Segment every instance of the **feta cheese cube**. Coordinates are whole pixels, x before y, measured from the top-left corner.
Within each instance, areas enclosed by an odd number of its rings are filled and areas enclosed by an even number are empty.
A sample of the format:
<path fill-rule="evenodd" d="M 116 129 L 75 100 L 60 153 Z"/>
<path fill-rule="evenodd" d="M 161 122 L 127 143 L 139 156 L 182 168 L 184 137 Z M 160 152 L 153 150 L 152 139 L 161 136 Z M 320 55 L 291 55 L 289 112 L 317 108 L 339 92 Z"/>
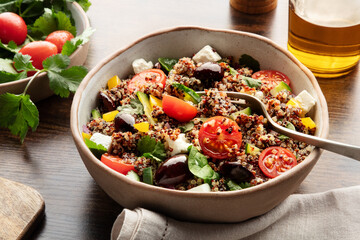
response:
<path fill-rule="evenodd" d="M 304 90 L 294 98 L 300 105 L 302 110 L 303 110 L 303 114 L 305 114 L 310 111 L 312 107 L 316 104 L 316 100 L 305 90 Z"/>
<path fill-rule="evenodd" d="M 153 64 L 151 61 L 147 62 L 142 58 L 138 59 L 137 59 L 133 61 L 132 66 L 135 74 L 137 74 L 143 71 L 150 69 L 152 69 L 154 65 Z"/>
<path fill-rule="evenodd" d="M 211 46 L 207 45 L 204 47 L 197 53 L 193 56 L 193 60 L 197 63 L 214 62 L 221 60 L 221 57 Z"/>
<path fill-rule="evenodd" d="M 171 151 L 171 156 L 173 156 L 180 153 L 187 153 L 187 150 L 190 145 L 191 145 L 189 141 L 186 138 L 184 133 L 181 133 L 175 141 L 172 140 L 168 137 L 165 138 L 168 144 L 169 148 L 173 149 L 172 153 Z"/>
<path fill-rule="evenodd" d="M 90 140 L 97 144 L 99 144 L 103 146 L 104 146 L 108 151 L 111 144 L 112 139 L 111 136 L 109 136 L 99 133 L 95 133 L 91 136 Z"/>
<path fill-rule="evenodd" d="M 260 100 L 262 100 L 264 97 L 264 93 L 261 91 L 257 91 L 254 96 Z"/>

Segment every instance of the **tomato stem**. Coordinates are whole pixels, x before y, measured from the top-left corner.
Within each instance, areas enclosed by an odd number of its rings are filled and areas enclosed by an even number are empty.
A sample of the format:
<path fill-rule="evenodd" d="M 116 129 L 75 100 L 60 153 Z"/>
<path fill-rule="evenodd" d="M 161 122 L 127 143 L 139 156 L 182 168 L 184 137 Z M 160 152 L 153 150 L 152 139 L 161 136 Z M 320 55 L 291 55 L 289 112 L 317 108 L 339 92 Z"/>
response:
<path fill-rule="evenodd" d="M 35 78 L 41 73 L 47 71 L 45 70 L 37 70 L 37 71 L 31 78 L 27 84 L 25 88 L 23 93 L 21 94 L 25 95 L 28 89 L 28 88 Z"/>
<path fill-rule="evenodd" d="M 32 42 L 36 41 L 28 34 L 27 35 L 27 39 L 28 37 L 31 42 Z"/>

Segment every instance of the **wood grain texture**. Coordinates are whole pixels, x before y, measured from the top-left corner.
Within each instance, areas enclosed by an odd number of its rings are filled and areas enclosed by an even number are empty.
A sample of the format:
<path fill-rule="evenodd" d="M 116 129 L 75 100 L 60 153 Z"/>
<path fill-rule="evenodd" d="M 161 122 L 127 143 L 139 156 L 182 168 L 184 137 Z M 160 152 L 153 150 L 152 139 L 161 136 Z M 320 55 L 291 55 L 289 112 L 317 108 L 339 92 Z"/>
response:
<path fill-rule="evenodd" d="M 5 179 L 0 177 L 0 239 L 8 240 L 15 239 L 22 239 L 26 236 L 27 232 L 34 228 L 34 224 L 38 223 L 44 212 L 45 205 L 42 196 L 34 189 L 23 184 Z"/>
<path fill-rule="evenodd" d="M 22 146 L 17 138 L 12 136 L 8 130 L 0 129 L 0 176 L 29 185 L 40 192 L 46 203 L 46 218 L 38 227 L 32 236 L 33 239 L 109 239 L 112 225 L 122 208 L 106 195 L 91 178 L 82 162 L 72 139 L 69 124 L 71 100 L 54 96 L 36 103 L 40 113 L 40 124 L 36 132 L 30 131 Z M 281 0 L 273 11 L 259 15 L 250 15 L 239 12 L 232 8 L 227 0 L 132 0 L 102 1 L 94 0 L 88 14 L 91 24 L 96 30 L 91 40 L 88 58 L 84 65 L 91 69 L 101 60 L 116 50 L 124 47 L 143 35 L 165 28 L 182 25 L 197 25 L 206 27 L 230 29 L 253 32 L 269 38 L 285 48 L 287 42 L 288 0 Z M 360 145 L 360 70 L 358 66 L 349 76 L 331 80 L 317 79 L 328 103 L 330 122 L 330 139 Z M 360 162 L 325 151 L 311 173 L 299 187 L 297 193 L 314 193 L 342 187 L 360 185 Z"/>

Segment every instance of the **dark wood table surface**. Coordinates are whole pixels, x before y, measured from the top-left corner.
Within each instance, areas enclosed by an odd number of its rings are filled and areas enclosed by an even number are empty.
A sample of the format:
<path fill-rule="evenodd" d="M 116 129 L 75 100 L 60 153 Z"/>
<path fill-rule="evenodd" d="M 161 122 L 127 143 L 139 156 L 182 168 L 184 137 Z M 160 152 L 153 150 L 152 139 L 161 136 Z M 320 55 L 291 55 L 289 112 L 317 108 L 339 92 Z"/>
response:
<path fill-rule="evenodd" d="M 46 207 L 44 220 L 38 225 L 32 236 L 35 239 L 109 239 L 112 225 L 122 208 L 102 191 L 90 176 L 82 162 L 72 139 L 69 121 L 72 98 L 64 99 L 54 96 L 37 103 L 40 114 L 40 123 L 35 133 L 30 131 L 22 146 L 17 138 L 12 136 L 8 130 L 0 129 L 0 176 L 15 181 L 28 185 L 38 190 L 44 198 Z M 92 0 L 92 5 L 87 14 L 96 31 L 91 40 L 91 45 L 85 66 L 90 69 L 113 51 L 126 46 L 139 37 L 157 30 L 180 25 L 191 25 L 247 31 L 266 36 L 286 49 L 287 33 L 288 5 L 287 0 L 279 0 L 277 8 L 272 12 L 260 15 L 249 15 L 240 13 L 231 8 L 228 0 L 184 0 L 180 1 L 168 0 L 137 0 L 127 1 L 123 0 L 109 1 Z M 350 75 L 336 79 L 318 79 L 320 85 L 328 104 L 330 123 L 329 139 L 360 145 L 360 72 L 358 66 Z M 332 153 L 324 151 L 316 166 L 298 189 L 297 193 L 313 193 L 360 184 L 360 162 Z"/>

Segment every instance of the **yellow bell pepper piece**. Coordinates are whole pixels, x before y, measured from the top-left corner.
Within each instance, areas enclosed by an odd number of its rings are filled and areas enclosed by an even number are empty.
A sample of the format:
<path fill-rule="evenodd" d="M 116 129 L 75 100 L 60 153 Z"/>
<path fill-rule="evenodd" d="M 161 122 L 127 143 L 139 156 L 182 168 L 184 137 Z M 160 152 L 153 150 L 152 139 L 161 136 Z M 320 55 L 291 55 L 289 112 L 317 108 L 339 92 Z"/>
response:
<path fill-rule="evenodd" d="M 300 116 L 304 116 L 304 114 L 302 114 L 303 110 L 301 106 L 300 102 L 299 102 L 293 98 L 292 98 L 285 104 L 288 106 L 290 105 L 294 107 L 300 108 L 301 110 Z"/>
<path fill-rule="evenodd" d="M 141 123 L 137 123 L 133 125 L 134 128 L 141 132 L 148 132 L 149 130 L 149 123 L 147 122 L 139 122 Z"/>
<path fill-rule="evenodd" d="M 109 90 L 115 87 L 120 84 L 120 80 L 118 76 L 117 75 L 113 76 L 113 77 L 109 79 L 107 83 L 108 87 Z"/>
<path fill-rule="evenodd" d="M 82 132 L 82 135 L 83 139 L 87 138 L 85 139 L 90 139 L 91 138 L 91 134 L 89 133 Z"/>
<path fill-rule="evenodd" d="M 113 121 L 115 117 L 119 111 L 117 110 L 113 110 L 115 111 L 109 111 L 111 112 L 104 113 L 102 118 L 106 121 L 109 122 Z"/>
<path fill-rule="evenodd" d="M 155 108 L 154 107 L 154 106 L 158 106 L 162 108 L 162 100 L 152 95 L 151 94 L 149 98 L 151 109 Z"/>
<path fill-rule="evenodd" d="M 306 118 L 301 118 L 301 120 L 303 124 L 306 128 L 311 129 L 315 128 L 316 126 L 315 122 L 309 117 L 304 117 Z"/>

